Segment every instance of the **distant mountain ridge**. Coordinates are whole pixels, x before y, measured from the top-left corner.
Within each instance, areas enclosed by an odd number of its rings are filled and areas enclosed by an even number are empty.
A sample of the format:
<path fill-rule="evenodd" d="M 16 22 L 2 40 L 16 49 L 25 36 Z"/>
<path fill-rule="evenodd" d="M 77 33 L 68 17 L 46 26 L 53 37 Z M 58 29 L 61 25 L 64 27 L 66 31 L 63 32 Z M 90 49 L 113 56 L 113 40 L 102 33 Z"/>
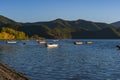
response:
<path fill-rule="evenodd" d="M 112 24 L 102 23 L 95 22 L 83 20 L 79 19 L 80 20 L 70 21 L 61 19 L 51 20 L 53 21 L 42 22 L 26 23 L 19 23 L 12 20 L 3 16 L 0 16 L 0 24 L 1 22 L 0 26 L 1 28 L 4 27 L 9 27 L 19 31 L 23 31 L 25 33 L 30 37 L 34 35 L 37 35 L 41 37 L 48 38 L 65 39 L 84 39 L 82 38 L 87 39 L 100 39 L 105 38 L 107 39 L 112 38 L 110 39 L 115 38 L 120 38 L 120 30 L 113 25 Z"/>
<path fill-rule="evenodd" d="M 2 26 L 7 27 L 16 28 L 21 25 L 21 24 L 13 20 L 8 18 L 1 15 L 0 16 L 0 27 L 4 27 Z"/>
<path fill-rule="evenodd" d="M 120 28 L 120 21 L 116 22 L 110 24 L 116 27 L 119 28 Z"/>

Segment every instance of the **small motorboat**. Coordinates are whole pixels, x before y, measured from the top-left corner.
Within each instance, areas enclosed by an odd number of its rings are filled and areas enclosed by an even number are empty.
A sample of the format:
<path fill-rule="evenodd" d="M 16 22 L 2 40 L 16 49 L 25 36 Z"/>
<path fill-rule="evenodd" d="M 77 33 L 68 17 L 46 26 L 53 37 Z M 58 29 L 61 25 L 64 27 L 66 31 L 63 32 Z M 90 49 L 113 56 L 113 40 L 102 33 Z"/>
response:
<path fill-rule="evenodd" d="M 84 43 L 82 42 L 74 42 L 75 45 L 82 45 Z"/>
<path fill-rule="evenodd" d="M 18 42 L 15 41 L 7 41 L 8 44 L 14 44 Z"/>
<path fill-rule="evenodd" d="M 52 41 L 54 41 L 55 42 L 60 40 L 56 39 Z"/>
<path fill-rule="evenodd" d="M 58 44 L 52 43 L 48 43 L 47 45 L 46 43 L 46 47 L 51 48 L 58 47 Z"/>
<path fill-rule="evenodd" d="M 38 40 L 38 43 L 43 44 L 47 43 L 44 41 L 46 40 Z"/>
<path fill-rule="evenodd" d="M 87 42 L 85 43 L 87 44 L 92 44 L 94 42 L 89 41 Z"/>

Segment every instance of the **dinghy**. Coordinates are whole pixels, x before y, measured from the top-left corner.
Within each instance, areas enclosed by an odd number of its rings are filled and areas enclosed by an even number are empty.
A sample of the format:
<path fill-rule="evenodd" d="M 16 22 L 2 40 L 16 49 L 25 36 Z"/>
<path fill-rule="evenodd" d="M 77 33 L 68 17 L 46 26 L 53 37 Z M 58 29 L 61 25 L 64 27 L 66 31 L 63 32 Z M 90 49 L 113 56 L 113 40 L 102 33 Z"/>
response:
<path fill-rule="evenodd" d="M 58 47 L 58 44 L 50 43 L 49 43 L 45 45 L 47 46 L 45 47 L 51 48 Z"/>

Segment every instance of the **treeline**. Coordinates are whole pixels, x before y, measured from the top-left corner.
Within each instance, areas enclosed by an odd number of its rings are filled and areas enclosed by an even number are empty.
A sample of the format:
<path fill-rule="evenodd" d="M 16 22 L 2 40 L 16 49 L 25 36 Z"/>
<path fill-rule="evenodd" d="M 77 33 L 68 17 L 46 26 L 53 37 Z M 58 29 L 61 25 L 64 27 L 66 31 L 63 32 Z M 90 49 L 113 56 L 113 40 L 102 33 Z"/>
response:
<path fill-rule="evenodd" d="M 41 39 L 43 37 L 40 37 L 36 34 L 31 37 L 28 37 L 24 32 L 15 30 L 11 28 L 3 27 L 0 32 L 0 40 L 20 40 L 33 39 Z"/>
<path fill-rule="evenodd" d="M 13 30 L 15 29 L 3 27 L 1 30 L 0 35 L 0 40 L 7 40 L 10 39 L 8 40 L 18 39 L 16 40 L 28 39 L 28 37 L 24 32 Z"/>
<path fill-rule="evenodd" d="M 57 26 L 52 28 L 46 25 L 44 25 L 38 24 L 40 25 L 32 24 L 34 25 L 30 24 L 26 24 L 28 25 L 25 25 L 21 27 L 18 28 L 19 31 L 21 31 L 25 32 L 28 36 L 29 37 L 31 37 L 37 35 L 40 37 L 46 38 L 49 39 L 70 39 L 71 37 L 71 32 L 74 30 L 70 27 L 65 27 Z"/>

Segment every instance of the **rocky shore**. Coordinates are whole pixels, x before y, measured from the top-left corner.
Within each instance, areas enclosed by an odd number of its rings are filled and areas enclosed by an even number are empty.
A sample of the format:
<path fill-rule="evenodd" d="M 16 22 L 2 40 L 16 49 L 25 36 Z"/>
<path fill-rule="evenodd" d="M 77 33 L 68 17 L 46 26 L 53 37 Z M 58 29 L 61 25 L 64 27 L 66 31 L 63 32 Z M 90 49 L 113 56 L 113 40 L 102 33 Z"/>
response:
<path fill-rule="evenodd" d="M 0 80 L 31 80 L 22 74 L 9 67 L 1 62 L 0 63 Z"/>

